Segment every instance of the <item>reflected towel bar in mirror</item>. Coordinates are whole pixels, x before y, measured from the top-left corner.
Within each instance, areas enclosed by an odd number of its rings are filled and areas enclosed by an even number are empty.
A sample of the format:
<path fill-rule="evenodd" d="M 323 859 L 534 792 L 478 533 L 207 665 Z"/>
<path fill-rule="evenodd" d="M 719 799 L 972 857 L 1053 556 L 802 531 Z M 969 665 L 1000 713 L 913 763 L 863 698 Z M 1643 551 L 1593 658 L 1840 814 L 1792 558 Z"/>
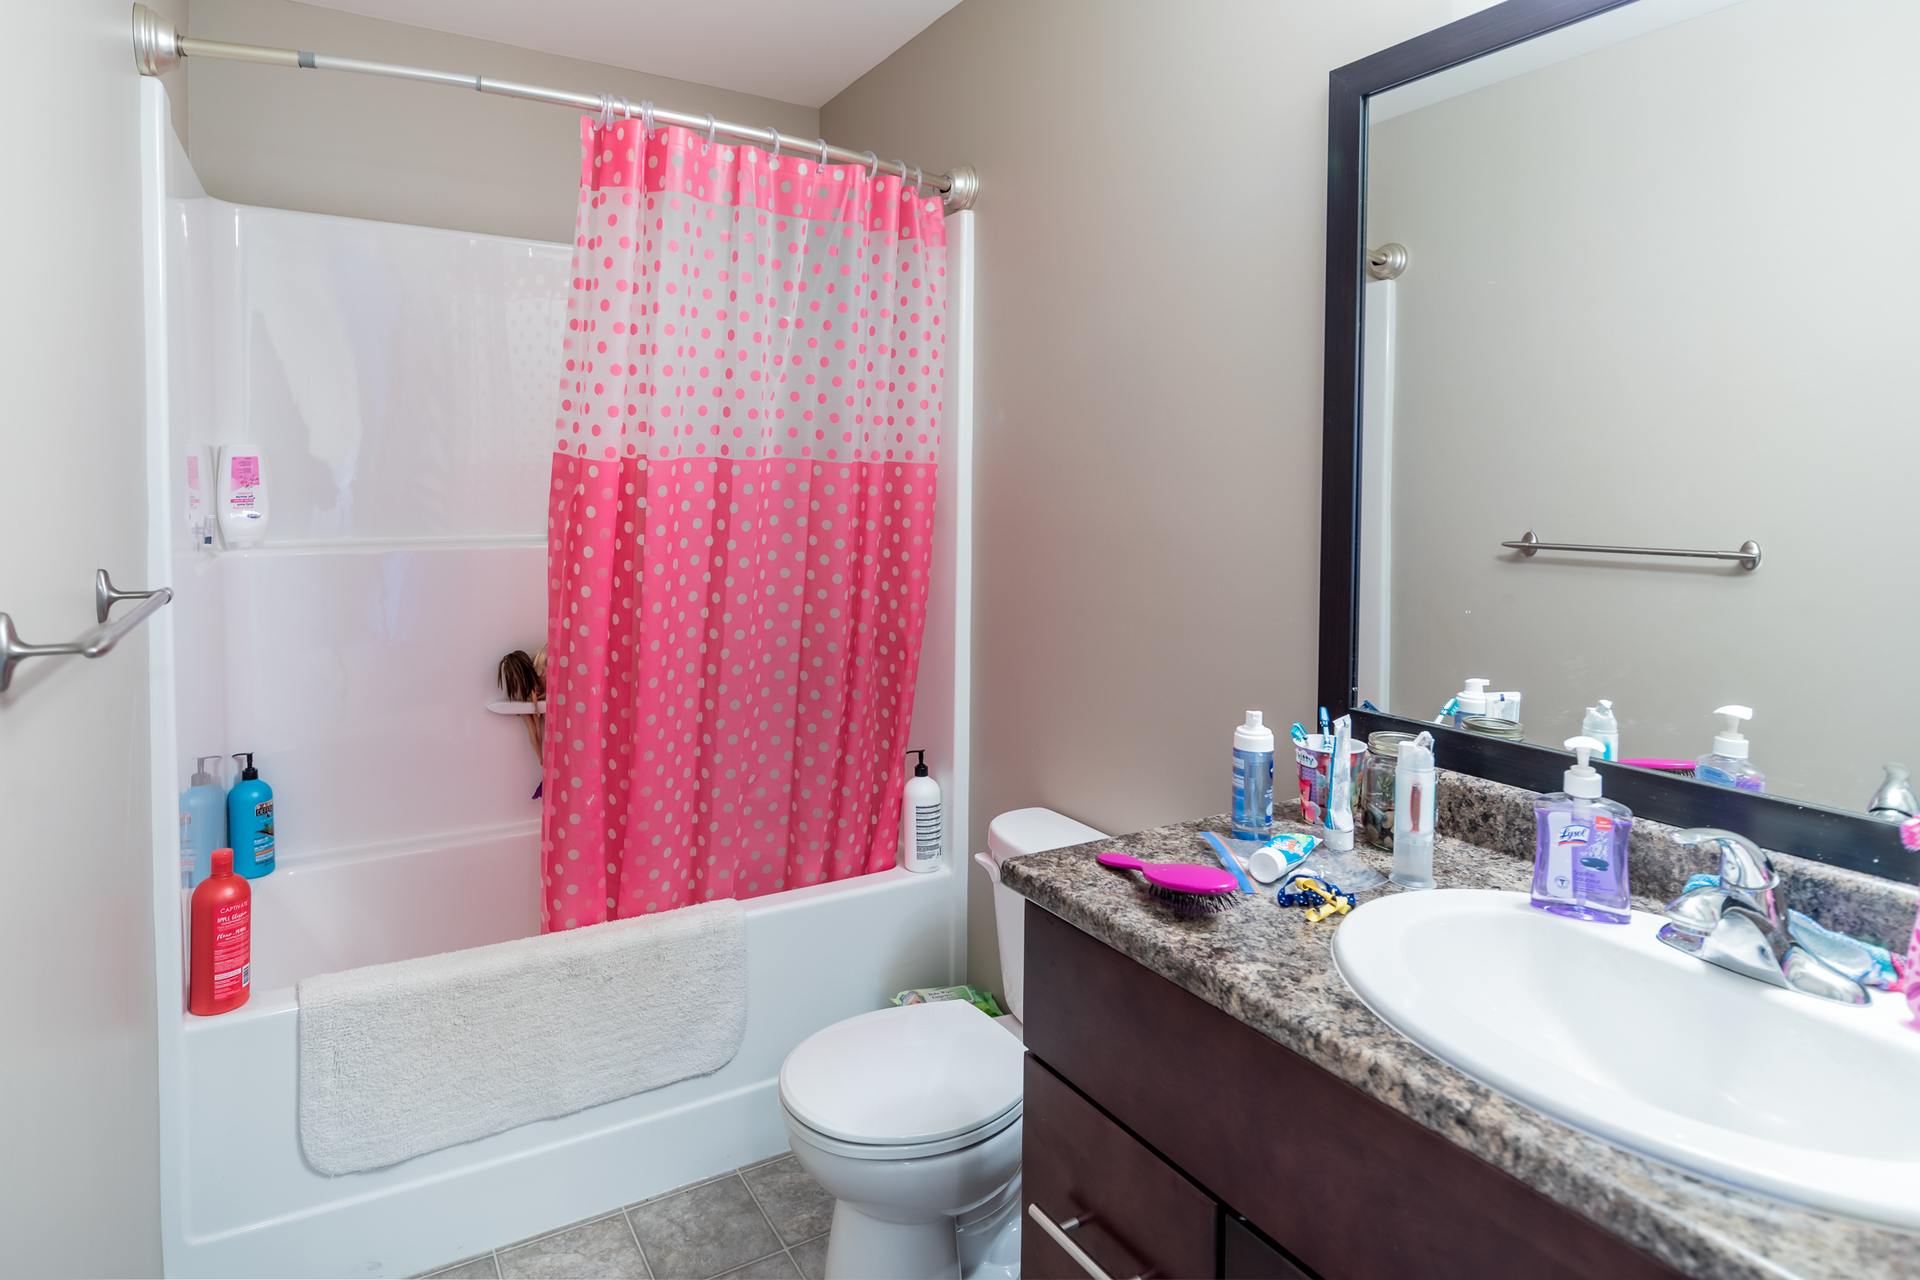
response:
<path fill-rule="evenodd" d="M 1520 551 L 1523 556 L 1530 557 L 1539 551 L 1551 551 L 1692 558 L 1738 561 L 1745 570 L 1758 569 L 1763 553 L 1756 541 L 1748 540 L 1735 551 L 1699 550 L 1550 543 L 1539 541 L 1531 530 L 1521 540 L 1502 542 L 1502 546 Z"/>
<path fill-rule="evenodd" d="M 15 665 L 28 658 L 48 656 L 80 656 L 91 659 L 106 655 L 122 639 L 172 598 L 172 589 L 163 587 L 149 592 L 124 592 L 114 588 L 105 569 L 97 572 L 95 588 L 96 615 L 101 625 L 71 643 L 52 645 L 29 645 L 20 640 L 9 615 L 0 612 L 0 691 L 8 690 Z M 140 605 L 117 622 L 107 623 L 107 614 L 113 604 L 124 599 L 140 599 Z"/>

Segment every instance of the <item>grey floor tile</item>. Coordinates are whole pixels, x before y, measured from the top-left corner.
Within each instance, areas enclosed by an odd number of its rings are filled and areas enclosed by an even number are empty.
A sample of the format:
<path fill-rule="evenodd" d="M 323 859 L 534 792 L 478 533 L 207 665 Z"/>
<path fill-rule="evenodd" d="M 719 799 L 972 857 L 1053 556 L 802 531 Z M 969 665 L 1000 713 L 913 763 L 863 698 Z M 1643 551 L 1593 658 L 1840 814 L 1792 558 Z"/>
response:
<path fill-rule="evenodd" d="M 631 1207 L 627 1213 L 655 1275 L 663 1280 L 706 1280 L 778 1251 L 782 1245 L 742 1180 L 736 1175 Z"/>
<path fill-rule="evenodd" d="M 818 1236 L 830 1229 L 835 1199 L 809 1176 L 793 1156 L 784 1159 L 745 1170 L 741 1173 L 784 1243 L 789 1245 Z"/>
<path fill-rule="evenodd" d="M 725 1274 L 720 1280 L 801 1280 L 800 1274 L 784 1250 Z"/>
<path fill-rule="evenodd" d="M 521 1277 L 545 1280 L 650 1280 L 649 1272 L 624 1215 L 617 1214 L 576 1226 L 499 1253 L 500 1275 L 508 1280 Z"/>
<path fill-rule="evenodd" d="M 822 1235 L 813 1240 L 793 1246 L 789 1252 L 806 1280 L 823 1280 L 828 1240 L 828 1236 Z"/>
<path fill-rule="evenodd" d="M 427 1274 L 424 1280 L 498 1280 L 499 1274 L 493 1255 L 488 1253 Z"/>

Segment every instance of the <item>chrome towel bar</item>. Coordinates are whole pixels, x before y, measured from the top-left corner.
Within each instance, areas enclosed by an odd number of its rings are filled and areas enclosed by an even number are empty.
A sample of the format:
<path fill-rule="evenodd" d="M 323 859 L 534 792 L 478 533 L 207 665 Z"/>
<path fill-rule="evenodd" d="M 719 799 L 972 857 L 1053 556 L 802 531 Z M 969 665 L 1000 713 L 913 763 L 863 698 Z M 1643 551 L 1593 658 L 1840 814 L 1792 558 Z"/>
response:
<path fill-rule="evenodd" d="M 100 625 L 71 643 L 52 645 L 30 645 L 21 641 L 9 615 L 0 612 L 0 691 L 8 690 L 15 665 L 29 658 L 76 655 L 91 659 L 106 655 L 122 639 L 172 598 L 172 589 L 164 587 L 150 591 L 121 591 L 114 588 L 106 569 L 97 571 L 95 586 L 96 615 Z M 113 603 L 137 598 L 142 604 L 116 622 L 108 623 L 108 616 Z"/>
<path fill-rule="evenodd" d="M 1539 551 L 1552 551 L 1712 559 L 1738 561 L 1745 570 L 1758 569 L 1762 559 L 1762 551 L 1756 541 L 1748 540 L 1735 551 L 1699 550 L 1551 543 L 1540 542 L 1530 529 L 1521 540 L 1500 543 L 1503 547 L 1519 550 L 1523 556 L 1531 557 Z"/>

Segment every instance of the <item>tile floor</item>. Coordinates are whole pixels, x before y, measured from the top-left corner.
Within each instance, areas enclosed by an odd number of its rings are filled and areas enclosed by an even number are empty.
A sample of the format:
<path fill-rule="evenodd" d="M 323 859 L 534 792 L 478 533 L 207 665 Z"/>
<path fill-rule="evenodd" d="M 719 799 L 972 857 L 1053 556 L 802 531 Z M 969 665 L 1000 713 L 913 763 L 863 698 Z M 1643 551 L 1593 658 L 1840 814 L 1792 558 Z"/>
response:
<path fill-rule="evenodd" d="M 428 1274 L 436 1280 L 508 1280 L 514 1277 L 669 1280 L 821 1280 L 834 1201 L 787 1155 L 746 1167 L 529 1240 L 506 1246 Z"/>

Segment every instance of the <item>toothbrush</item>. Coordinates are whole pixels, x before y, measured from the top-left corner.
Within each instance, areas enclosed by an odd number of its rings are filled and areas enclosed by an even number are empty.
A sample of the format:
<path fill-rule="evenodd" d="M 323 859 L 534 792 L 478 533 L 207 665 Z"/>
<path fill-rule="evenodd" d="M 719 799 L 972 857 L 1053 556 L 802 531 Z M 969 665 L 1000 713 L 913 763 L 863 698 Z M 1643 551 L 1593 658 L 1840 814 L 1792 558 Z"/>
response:
<path fill-rule="evenodd" d="M 1218 835 L 1210 831 L 1201 833 L 1212 846 L 1222 864 L 1238 881 L 1243 892 L 1249 895 L 1255 895 L 1257 891 L 1255 886 L 1230 850 Z"/>
<path fill-rule="evenodd" d="M 1328 712 L 1324 705 L 1319 708 L 1319 726 L 1321 735 L 1328 735 L 1331 731 L 1330 722 Z"/>
<path fill-rule="evenodd" d="M 1297 721 L 1292 724 L 1291 733 L 1292 739 L 1297 746 L 1304 747 L 1308 746 L 1308 734 L 1302 725 Z"/>

